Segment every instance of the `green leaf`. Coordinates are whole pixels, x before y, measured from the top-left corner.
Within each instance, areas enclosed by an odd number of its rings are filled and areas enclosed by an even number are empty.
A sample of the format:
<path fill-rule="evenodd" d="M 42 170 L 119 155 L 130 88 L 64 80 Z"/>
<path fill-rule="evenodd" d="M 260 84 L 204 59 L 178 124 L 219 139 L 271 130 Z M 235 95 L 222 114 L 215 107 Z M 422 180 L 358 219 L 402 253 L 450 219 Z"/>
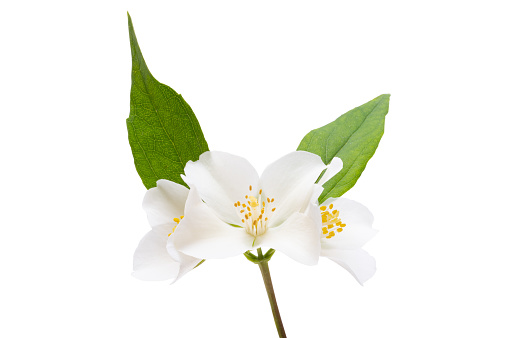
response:
<path fill-rule="evenodd" d="M 130 114 L 127 120 L 128 136 L 137 171 L 147 189 L 155 187 L 157 179 L 167 179 L 180 184 L 185 185 L 180 175 L 184 173 L 184 167 L 189 160 L 196 161 L 202 153 L 208 150 L 208 146 L 196 117 L 190 107 L 178 93 L 171 88 L 157 81 L 150 72 L 145 62 L 136 38 L 131 19 L 128 13 L 128 20 L 132 60 L 132 82 L 130 98 Z"/>
<path fill-rule="evenodd" d="M 335 156 L 343 160 L 343 169 L 323 185 L 324 189 L 318 200 L 322 203 L 329 198 L 336 198 L 341 196 L 347 191 L 354 186 L 376 149 L 383 134 L 385 117 L 388 112 L 390 94 L 384 94 L 342 115 L 334 121 L 320 128 L 313 130 L 306 135 L 297 149 L 314 153 L 320 156 L 325 164 L 329 164 Z"/>

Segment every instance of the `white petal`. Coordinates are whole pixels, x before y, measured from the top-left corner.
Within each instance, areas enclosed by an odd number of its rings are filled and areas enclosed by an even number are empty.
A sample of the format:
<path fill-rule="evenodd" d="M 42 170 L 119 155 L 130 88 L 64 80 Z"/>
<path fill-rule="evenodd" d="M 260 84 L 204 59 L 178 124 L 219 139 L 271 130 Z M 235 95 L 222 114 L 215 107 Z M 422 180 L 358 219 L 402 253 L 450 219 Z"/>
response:
<path fill-rule="evenodd" d="M 184 208 L 189 189 L 179 184 L 166 180 L 161 179 L 157 181 L 157 186 L 148 190 L 145 195 L 142 205 L 143 209 L 146 211 L 149 223 L 153 227 L 170 222 L 175 218 L 184 215 Z"/>
<path fill-rule="evenodd" d="M 133 266 L 133 276 L 142 280 L 157 281 L 170 279 L 172 280 L 176 279 L 179 273 L 180 264 L 170 257 L 166 249 L 166 244 L 169 232 L 171 231 L 171 227 L 169 225 L 155 227 L 143 237 L 134 253 Z"/>
<path fill-rule="evenodd" d="M 314 184 L 325 166 L 319 156 L 305 151 L 296 151 L 285 156 L 268 166 L 260 178 L 260 185 L 263 190 L 264 197 L 274 198 L 275 202 L 276 210 L 269 220 L 269 226 L 277 226 L 286 220 L 292 214 L 296 212 L 304 212 L 308 205 L 314 189 Z"/>
<path fill-rule="evenodd" d="M 166 249 L 169 255 L 176 261 L 181 263 L 190 260 L 187 258 L 191 258 L 195 260 L 201 261 L 201 259 L 190 256 L 187 255 L 179 251 L 175 248 L 174 242 L 175 234 L 179 228 L 180 227 L 182 227 L 182 221 L 181 221 L 176 229 L 172 234 L 172 235 L 168 237 L 166 244 Z"/>
<path fill-rule="evenodd" d="M 334 157 L 331 162 L 327 167 L 326 171 L 318 183 L 319 185 L 323 185 L 325 183 L 334 176 L 342 169 L 343 165 L 343 163 L 341 159 L 337 157 Z"/>
<path fill-rule="evenodd" d="M 186 203 L 185 216 L 179 224 L 173 235 L 173 244 L 177 250 L 194 257 L 198 257 L 206 259 L 215 258 L 224 258 L 236 255 L 244 252 L 252 248 L 254 237 L 248 234 L 244 228 L 233 227 L 219 219 L 212 209 L 207 206 L 201 199 L 195 187 L 191 185 L 191 189 Z"/>
<path fill-rule="evenodd" d="M 321 185 L 317 184 L 315 184 L 313 188 L 313 192 L 311 198 L 311 202 L 313 203 L 317 203 L 319 197 L 323 191 L 324 189 Z"/>
<path fill-rule="evenodd" d="M 309 216 L 299 213 L 294 213 L 283 223 L 279 226 L 274 228 L 269 228 L 266 233 L 258 237 L 256 241 L 256 246 L 270 247 L 285 254 L 289 257 L 301 263 L 308 265 L 315 265 L 318 261 L 320 250 L 320 229 L 314 221 Z"/>
<path fill-rule="evenodd" d="M 318 224 L 321 225 L 321 213 L 317 204 L 317 201 L 319 197 L 323 191 L 323 187 L 321 185 L 315 184 L 313 188 L 313 191 L 310 199 L 310 203 L 308 203 L 308 205 L 304 213 L 312 218 L 317 221 Z"/>
<path fill-rule="evenodd" d="M 172 283 L 176 282 L 178 280 L 183 276 L 194 269 L 201 261 L 201 259 L 198 259 L 181 253 L 180 269 L 178 274 L 176 278 Z"/>
<path fill-rule="evenodd" d="M 375 259 L 362 249 L 356 250 L 327 250 L 325 256 L 322 251 L 322 255 L 327 257 L 341 266 L 351 273 L 361 285 L 375 274 L 376 270 L 376 264 Z"/>
<path fill-rule="evenodd" d="M 319 206 L 313 203 L 309 203 L 308 207 L 306 210 L 305 215 L 306 215 L 311 218 L 311 219 L 320 230 L 320 233 L 321 231 L 322 226 L 321 215 L 321 211 L 319 208 Z M 320 235 L 319 237 L 321 238 L 321 233 Z"/>
<path fill-rule="evenodd" d="M 371 213 L 366 207 L 359 203 L 345 198 L 339 198 L 337 199 L 328 199 L 323 205 L 333 204 L 335 209 L 339 211 L 339 217 L 342 222 L 346 224 L 342 232 L 329 239 L 322 239 L 322 248 L 329 249 L 352 250 L 359 249 L 368 241 L 376 235 L 377 231 L 372 229 L 373 217 Z"/>
<path fill-rule="evenodd" d="M 196 162 L 188 162 L 184 170 L 186 175 L 182 177 L 189 186 L 193 185 L 197 188 L 200 195 L 207 205 L 214 210 L 223 221 L 233 224 L 240 224 L 240 218 L 237 214 L 234 204 L 238 201 L 242 200 L 249 191 L 249 186 L 252 186 L 253 190 L 257 192 L 259 178 L 257 172 L 249 162 L 243 158 L 223 152 L 211 151 L 202 154 Z"/>

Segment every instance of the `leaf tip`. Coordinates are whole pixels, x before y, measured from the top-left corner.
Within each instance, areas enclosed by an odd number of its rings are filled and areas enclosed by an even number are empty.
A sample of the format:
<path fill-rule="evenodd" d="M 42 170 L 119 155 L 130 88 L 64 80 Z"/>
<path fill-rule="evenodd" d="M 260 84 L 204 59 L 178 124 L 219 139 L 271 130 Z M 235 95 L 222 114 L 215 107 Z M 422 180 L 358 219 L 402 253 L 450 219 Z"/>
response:
<path fill-rule="evenodd" d="M 128 26 L 131 27 L 132 27 L 132 20 L 130 15 L 128 11 L 127 12 L 128 22 Z"/>
<path fill-rule="evenodd" d="M 377 104 L 381 104 L 381 107 L 385 107 L 383 109 L 387 110 L 388 111 L 389 104 L 390 102 L 390 98 L 391 94 L 384 94 L 380 95 L 372 100 L 375 102 L 377 102 Z"/>

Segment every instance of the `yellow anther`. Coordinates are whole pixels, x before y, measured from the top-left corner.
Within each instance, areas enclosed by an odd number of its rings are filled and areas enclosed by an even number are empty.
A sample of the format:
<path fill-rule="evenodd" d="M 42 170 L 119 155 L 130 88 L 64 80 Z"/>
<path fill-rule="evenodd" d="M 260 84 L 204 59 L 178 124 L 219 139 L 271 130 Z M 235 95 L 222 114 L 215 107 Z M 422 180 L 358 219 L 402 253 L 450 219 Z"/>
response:
<path fill-rule="evenodd" d="M 267 202 L 270 203 L 270 199 L 268 198 L 267 197 Z"/>
<path fill-rule="evenodd" d="M 265 217 L 265 221 L 269 220 L 268 219 L 268 217 Z"/>
<path fill-rule="evenodd" d="M 339 211 L 337 210 L 333 210 L 332 214 L 333 216 L 337 216 L 339 213 Z"/>
<path fill-rule="evenodd" d="M 250 207 L 248 205 L 247 210 L 250 211 L 251 211 Z"/>
<path fill-rule="evenodd" d="M 184 217 L 184 215 L 180 216 L 180 219 L 183 219 Z"/>
<path fill-rule="evenodd" d="M 245 221 L 243 218 L 242 220 L 243 224 Z"/>
<path fill-rule="evenodd" d="M 180 218 L 174 218 L 173 221 L 177 223 L 181 222 L 180 221 Z"/>
<path fill-rule="evenodd" d="M 338 233 L 344 230 L 342 229 L 344 228 L 338 228 L 337 231 Z"/>
<path fill-rule="evenodd" d="M 246 206 L 246 204 L 242 204 L 242 207 L 245 208 Z"/>
<path fill-rule="evenodd" d="M 255 207 L 259 205 L 257 199 L 253 196 L 249 196 L 249 199 L 248 204 L 252 207 L 254 208 Z"/>
<path fill-rule="evenodd" d="M 266 209 L 262 208 L 261 210 L 261 214 L 264 214 L 264 210 Z"/>
<path fill-rule="evenodd" d="M 272 211 L 273 212 L 277 209 L 275 208 L 273 208 Z"/>
<path fill-rule="evenodd" d="M 274 202 L 274 198 L 272 198 L 270 202 Z"/>
<path fill-rule="evenodd" d="M 328 232 L 328 231 L 327 227 L 323 227 L 322 230 L 323 234 L 327 234 Z"/>
<path fill-rule="evenodd" d="M 263 207 L 265 207 L 265 201 L 262 202 Z"/>
<path fill-rule="evenodd" d="M 334 232 L 330 232 L 329 234 L 331 237 L 335 236 L 335 233 Z"/>
<path fill-rule="evenodd" d="M 329 207 L 329 209 L 332 209 L 333 208 L 333 204 L 330 204 Z"/>
<path fill-rule="evenodd" d="M 262 189 L 260 189 L 259 192 L 260 196 L 262 193 Z"/>
<path fill-rule="evenodd" d="M 328 224 L 327 228 L 329 229 L 333 228 L 333 225 L 332 224 Z"/>
<path fill-rule="evenodd" d="M 320 209 L 321 211 L 325 211 L 326 210 L 326 206 L 321 206 Z"/>
<path fill-rule="evenodd" d="M 252 190 L 252 186 L 250 184 L 249 188 L 250 192 Z"/>
<path fill-rule="evenodd" d="M 239 212 L 242 213 L 246 211 L 244 209 Z"/>

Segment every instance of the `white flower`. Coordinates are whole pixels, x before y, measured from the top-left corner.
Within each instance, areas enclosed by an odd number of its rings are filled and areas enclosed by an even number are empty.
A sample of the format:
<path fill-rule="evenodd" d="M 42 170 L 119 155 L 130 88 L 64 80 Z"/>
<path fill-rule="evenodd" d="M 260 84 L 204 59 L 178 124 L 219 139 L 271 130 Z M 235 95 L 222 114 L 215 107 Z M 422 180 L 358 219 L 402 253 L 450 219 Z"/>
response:
<path fill-rule="evenodd" d="M 361 204 L 345 198 L 338 198 L 336 199 L 329 199 L 323 203 L 320 207 L 311 208 L 309 213 L 321 226 L 321 251 L 320 255 L 328 258 L 340 265 L 353 275 L 361 285 L 366 281 L 373 276 L 376 270 L 376 264 L 375 259 L 366 252 L 360 248 L 378 232 L 372 228 L 373 216 L 369 210 Z"/>
<path fill-rule="evenodd" d="M 133 267 L 133 276 L 142 280 L 170 280 L 174 282 L 195 267 L 202 260 L 178 252 L 173 246 L 173 241 L 174 233 L 179 227 L 178 225 L 184 217 L 184 207 L 189 191 L 186 187 L 167 180 L 157 180 L 157 187 L 152 188 L 147 191 L 142 205 L 147 214 L 149 223 L 153 229 L 145 235 L 140 242 L 134 254 Z"/>
<path fill-rule="evenodd" d="M 240 157 L 221 152 L 207 152 L 201 155 L 198 161 L 186 163 L 184 180 L 191 188 L 185 208 L 185 217 L 179 230 L 175 234 L 174 245 L 180 251 L 191 256 L 207 258 L 225 258 L 261 247 L 269 247 L 282 252 L 291 258 L 308 265 L 316 264 L 320 253 L 320 229 L 315 221 L 305 213 L 311 201 L 316 179 L 326 167 L 318 156 L 308 152 L 299 151 L 290 153 L 267 167 L 260 178 L 248 161 Z"/>

